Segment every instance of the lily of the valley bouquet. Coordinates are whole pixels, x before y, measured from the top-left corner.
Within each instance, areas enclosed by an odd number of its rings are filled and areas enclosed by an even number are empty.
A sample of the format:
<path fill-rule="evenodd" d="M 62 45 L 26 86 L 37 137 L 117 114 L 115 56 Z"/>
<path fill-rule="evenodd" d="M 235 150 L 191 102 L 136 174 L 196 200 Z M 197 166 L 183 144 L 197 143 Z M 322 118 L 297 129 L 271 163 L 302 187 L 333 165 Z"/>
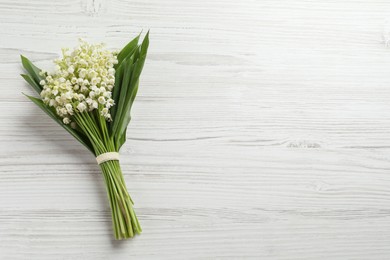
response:
<path fill-rule="evenodd" d="M 95 156 L 103 175 L 110 204 L 114 231 L 116 239 L 128 239 L 141 232 L 141 228 L 133 208 L 133 202 L 128 193 L 119 162 L 119 150 L 126 140 L 126 132 L 130 119 L 130 110 L 137 93 L 140 76 L 145 60 L 149 43 L 148 33 L 140 44 L 139 41 L 140 35 L 127 44 L 120 52 L 110 51 L 102 44 L 90 44 L 81 40 L 79 46 L 72 50 L 66 48 L 62 50 L 62 58 L 55 60 L 56 68 L 54 72 L 47 72 L 36 67 L 26 57 L 22 56 L 22 63 L 27 73 L 21 75 L 39 94 L 39 98 L 28 96 L 28 98 L 36 104 L 90 151 Z"/>

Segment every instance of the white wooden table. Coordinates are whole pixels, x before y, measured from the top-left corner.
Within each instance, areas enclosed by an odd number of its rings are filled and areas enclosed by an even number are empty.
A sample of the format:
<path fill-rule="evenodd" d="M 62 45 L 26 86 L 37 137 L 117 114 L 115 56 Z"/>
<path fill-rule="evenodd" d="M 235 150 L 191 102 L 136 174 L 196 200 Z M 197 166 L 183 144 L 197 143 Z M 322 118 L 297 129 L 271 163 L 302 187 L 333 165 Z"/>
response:
<path fill-rule="evenodd" d="M 0 142 L 0 259 L 311 259 L 390 259 L 390 49 L 385 47 L 382 34 L 389 34 L 390 2 L 382 0 L 361 1 L 255 0 L 184 1 L 172 0 L 78 0 L 0 0 Z M 121 161 L 144 233 L 130 241 L 113 241 L 110 213 L 102 178 L 95 161 L 85 149 L 20 93 L 34 94 L 19 75 L 22 71 L 18 54 L 25 54 L 43 68 L 50 68 L 61 47 L 76 45 L 78 36 L 93 41 L 105 41 L 111 47 L 119 48 L 143 29 L 151 28 L 151 45 L 140 88 Z"/>

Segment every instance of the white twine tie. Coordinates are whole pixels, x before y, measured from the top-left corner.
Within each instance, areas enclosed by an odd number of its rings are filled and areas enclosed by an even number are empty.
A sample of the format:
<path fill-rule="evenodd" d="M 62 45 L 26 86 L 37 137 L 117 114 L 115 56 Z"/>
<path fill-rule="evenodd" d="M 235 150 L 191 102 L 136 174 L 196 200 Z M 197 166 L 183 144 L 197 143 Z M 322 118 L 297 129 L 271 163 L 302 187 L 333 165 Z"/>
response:
<path fill-rule="evenodd" d="M 108 152 L 106 153 L 100 154 L 100 155 L 96 157 L 96 160 L 99 165 L 105 162 L 115 160 L 119 160 L 119 153 L 115 152 Z"/>

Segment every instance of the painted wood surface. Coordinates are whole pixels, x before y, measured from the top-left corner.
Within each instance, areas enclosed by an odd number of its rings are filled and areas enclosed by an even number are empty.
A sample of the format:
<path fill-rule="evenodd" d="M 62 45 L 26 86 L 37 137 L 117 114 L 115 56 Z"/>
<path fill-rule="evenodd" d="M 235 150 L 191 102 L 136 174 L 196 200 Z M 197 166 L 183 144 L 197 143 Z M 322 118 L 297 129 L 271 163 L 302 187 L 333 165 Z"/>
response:
<path fill-rule="evenodd" d="M 384 46 L 390 35 L 390 2 L 381 0 L 364 1 L 252 0 L 183 1 L 55 0 L 0 0 L 0 143 L 0 259 L 340 259 L 390 259 L 390 50 Z M 43 68 L 50 68 L 61 47 L 76 45 L 78 36 L 93 41 L 103 41 L 117 49 L 142 30 L 151 29 L 151 45 L 125 146 L 121 152 L 121 163 L 144 233 L 131 241 L 113 241 L 109 206 L 98 167 L 87 151 L 22 95 L 33 93 L 19 76 L 22 71 L 18 54 L 25 54 Z"/>

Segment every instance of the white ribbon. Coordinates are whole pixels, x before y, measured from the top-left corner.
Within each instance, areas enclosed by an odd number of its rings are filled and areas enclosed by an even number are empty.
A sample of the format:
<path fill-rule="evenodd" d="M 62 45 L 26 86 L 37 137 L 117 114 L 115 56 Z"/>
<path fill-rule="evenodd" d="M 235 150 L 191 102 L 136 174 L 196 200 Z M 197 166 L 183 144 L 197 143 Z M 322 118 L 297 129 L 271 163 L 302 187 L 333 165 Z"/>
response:
<path fill-rule="evenodd" d="M 96 157 L 96 160 L 99 165 L 105 162 L 115 160 L 119 160 L 119 153 L 115 152 L 108 152 L 106 153 L 100 154 L 100 155 Z"/>

